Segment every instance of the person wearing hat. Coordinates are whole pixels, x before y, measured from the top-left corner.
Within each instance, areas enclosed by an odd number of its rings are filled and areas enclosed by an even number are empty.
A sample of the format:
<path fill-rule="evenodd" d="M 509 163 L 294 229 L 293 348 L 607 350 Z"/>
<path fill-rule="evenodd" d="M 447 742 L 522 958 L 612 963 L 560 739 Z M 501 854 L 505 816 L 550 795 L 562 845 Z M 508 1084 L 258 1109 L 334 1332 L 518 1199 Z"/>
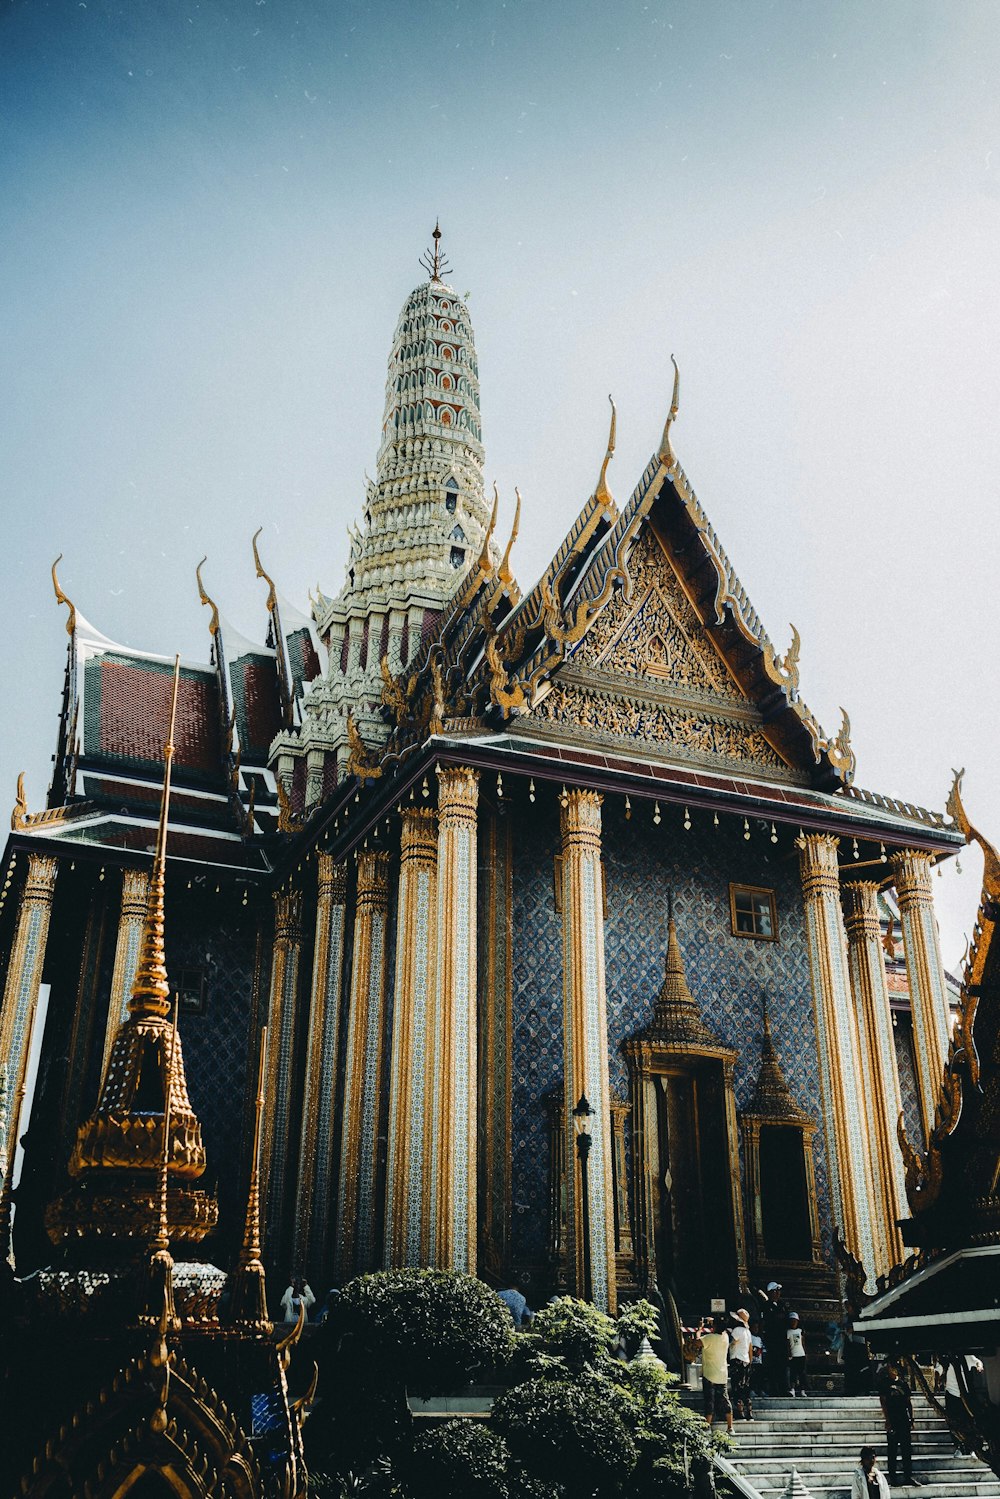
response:
<path fill-rule="evenodd" d="M 788 1329 L 788 1308 L 781 1295 L 782 1287 L 779 1282 L 773 1280 L 768 1283 L 766 1293 L 756 1290 L 751 1291 L 760 1307 L 764 1346 L 764 1371 L 768 1394 L 779 1397 L 788 1396 L 789 1359 L 787 1333 Z"/>
<path fill-rule="evenodd" d="M 792 1397 L 800 1396 L 804 1397 L 807 1393 L 806 1356 L 799 1315 L 791 1311 L 788 1321 L 787 1339 L 789 1358 L 790 1392 Z"/>
<path fill-rule="evenodd" d="M 739 1309 L 734 1313 L 733 1324 L 730 1330 L 729 1363 L 731 1394 L 736 1419 L 753 1421 L 751 1389 L 750 1380 L 752 1360 L 752 1345 L 749 1314 L 745 1309 Z"/>
<path fill-rule="evenodd" d="M 851 1499 L 890 1499 L 890 1489 L 887 1481 L 877 1465 L 875 1450 L 869 1445 L 861 1448 L 859 1465 L 855 1470 L 852 1481 Z"/>

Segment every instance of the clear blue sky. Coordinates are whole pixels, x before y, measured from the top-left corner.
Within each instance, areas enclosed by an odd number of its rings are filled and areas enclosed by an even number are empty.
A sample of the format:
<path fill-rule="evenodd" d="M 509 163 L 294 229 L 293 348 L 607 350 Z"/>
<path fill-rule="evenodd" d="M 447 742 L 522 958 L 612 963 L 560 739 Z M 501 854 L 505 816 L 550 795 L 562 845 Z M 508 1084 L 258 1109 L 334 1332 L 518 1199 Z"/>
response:
<path fill-rule="evenodd" d="M 610 482 L 625 497 L 657 441 L 669 395 L 669 353 L 683 370 L 676 450 L 773 636 L 783 644 L 793 618 L 803 635 L 803 695 L 830 730 L 849 708 L 862 785 L 941 807 L 952 764 L 966 763 L 969 811 L 1000 837 L 992 603 L 997 573 L 1000 357 L 1000 13 L 993 3 L 721 3 L 663 0 L 344 4 L 267 0 L 179 4 L 24 0 L 0 18 L 0 391 L 0 449 L 7 612 L 0 713 L 0 797 L 26 768 L 31 806 L 43 801 L 60 697 L 65 639 L 47 571 L 61 549 L 66 591 L 103 632 L 138 647 L 207 656 L 208 638 L 192 575 L 201 554 L 218 604 L 247 634 L 262 634 L 264 589 L 253 577 L 249 535 L 263 523 L 262 551 L 282 590 L 299 603 L 317 581 L 331 594 L 343 579 L 346 524 L 360 512 L 364 468 L 374 469 L 390 335 L 436 215 L 477 329 L 488 479 L 498 479 L 508 520 L 517 483 L 527 507 L 515 559 L 523 583 L 533 580 L 592 489 L 606 437 L 607 392 L 619 403 L 619 447 Z M 973 857 L 938 885 L 949 959 L 956 960 L 979 893 Z"/>

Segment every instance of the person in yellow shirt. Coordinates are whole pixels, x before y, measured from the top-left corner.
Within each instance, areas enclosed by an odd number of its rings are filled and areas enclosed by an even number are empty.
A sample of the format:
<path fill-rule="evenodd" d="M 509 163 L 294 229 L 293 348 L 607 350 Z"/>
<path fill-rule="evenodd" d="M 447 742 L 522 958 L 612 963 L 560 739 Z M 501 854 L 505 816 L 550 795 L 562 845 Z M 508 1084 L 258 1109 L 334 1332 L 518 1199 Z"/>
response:
<path fill-rule="evenodd" d="M 698 1334 L 701 1345 L 702 1365 L 702 1384 L 706 1422 L 711 1428 L 717 1415 L 725 1414 L 728 1434 L 733 1435 L 733 1412 L 727 1389 L 728 1377 L 729 1337 L 723 1317 L 715 1316 L 710 1325 L 703 1322 Z"/>

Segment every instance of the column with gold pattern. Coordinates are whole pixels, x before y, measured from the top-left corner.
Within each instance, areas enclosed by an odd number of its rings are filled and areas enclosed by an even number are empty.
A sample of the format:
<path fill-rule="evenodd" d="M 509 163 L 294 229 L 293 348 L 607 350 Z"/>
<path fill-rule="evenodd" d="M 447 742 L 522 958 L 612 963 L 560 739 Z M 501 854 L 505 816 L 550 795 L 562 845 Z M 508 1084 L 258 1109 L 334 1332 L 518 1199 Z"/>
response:
<path fill-rule="evenodd" d="M 876 1273 L 886 1273 L 903 1255 L 903 1243 L 896 1221 L 906 1210 L 905 1179 L 902 1158 L 896 1135 L 896 1123 L 902 1107 L 877 901 L 878 885 L 870 881 L 847 881 L 842 887 L 850 974 L 858 1026 L 863 1073 L 869 1084 L 864 1090 L 870 1116 L 870 1141 L 875 1199 L 873 1205 L 873 1234 L 876 1241 Z"/>
<path fill-rule="evenodd" d="M 292 1106 L 293 1053 L 297 1014 L 299 973 L 302 937 L 301 920 L 302 897 L 298 890 L 280 890 L 274 894 L 274 939 L 268 1012 L 268 1054 L 266 1064 L 266 1115 L 262 1149 L 261 1181 L 265 1184 L 267 1237 L 272 1257 L 280 1253 L 279 1237 L 287 1182 L 289 1145 L 292 1134 L 291 1110 Z M 248 1053 L 253 1058 L 255 1038 L 249 1038 Z"/>
<path fill-rule="evenodd" d="M 127 1008 L 137 964 L 140 943 L 148 896 L 149 876 L 145 869 L 127 869 L 123 870 L 121 900 L 116 949 L 101 1068 L 103 1079 L 115 1035 L 127 1016 Z"/>
<path fill-rule="evenodd" d="M 593 1304 L 613 1313 L 616 1306 L 613 1181 L 604 942 L 601 796 L 591 791 L 571 790 L 564 794 L 561 807 L 564 1023 L 564 1124 L 566 1151 L 568 1265 L 578 1296 L 584 1293 L 587 1266 L 583 1228 L 582 1169 L 576 1149 L 573 1109 L 583 1094 L 593 1111 L 588 1127 L 592 1142 L 586 1165 L 589 1201 L 589 1267 Z"/>
<path fill-rule="evenodd" d="M 429 1259 L 430 1101 L 433 1081 L 431 1032 L 434 1004 L 438 837 L 436 812 L 432 808 L 406 807 L 402 813 L 400 867 L 397 912 L 396 961 L 390 1079 L 385 1237 L 385 1263 L 392 1267 L 426 1265 Z"/>
<path fill-rule="evenodd" d="M 800 867 L 819 1059 L 819 1073 L 832 1200 L 836 1224 L 848 1248 L 861 1260 L 869 1276 L 875 1271 L 876 1255 L 870 1203 L 874 1200 L 865 1092 L 877 1085 L 877 1079 L 862 1077 L 859 1034 L 850 988 L 847 943 L 839 890 L 838 838 L 824 834 L 805 834 L 799 841 Z"/>
<path fill-rule="evenodd" d="M 376 1255 L 376 1185 L 379 1165 L 378 1130 L 381 1108 L 383 1034 L 386 986 L 386 938 L 389 862 L 387 853 L 366 850 L 358 855 L 352 968 L 346 1043 L 345 1076 L 337 1214 L 338 1231 L 337 1264 L 342 1279 L 374 1267 Z"/>
<path fill-rule="evenodd" d="M 432 1125 L 433 1130 L 430 1193 L 432 1217 L 431 1260 L 440 1267 L 475 1275 L 477 1260 L 477 838 L 478 773 L 468 767 L 438 767 L 437 942 L 435 996 Z"/>
<path fill-rule="evenodd" d="M 58 865 L 54 857 L 32 853 L 28 858 L 28 871 L 20 899 L 17 922 L 0 1012 L 0 1066 L 6 1070 L 8 1097 L 16 1103 L 25 1074 L 29 1039 L 37 1006 Z M 17 1147 L 16 1126 L 8 1142 L 9 1162 L 14 1160 Z"/>
<path fill-rule="evenodd" d="M 910 849 L 895 853 L 891 859 L 899 907 L 909 990 L 918 1091 L 925 1138 L 930 1134 L 941 1089 L 943 1068 L 947 1057 L 950 1025 L 947 995 L 931 886 L 931 861 L 926 853 Z"/>
<path fill-rule="evenodd" d="M 314 1278 L 328 1278 L 327 1252 L 328 1224 L 331 1205 L 334 1132 L 333 1114 L 341 1011 L 346 903 L 347 867 L 322 851 L 317 852 L 317 901 L 305 1080 L 299 1155 L 293 1262 Z"/>

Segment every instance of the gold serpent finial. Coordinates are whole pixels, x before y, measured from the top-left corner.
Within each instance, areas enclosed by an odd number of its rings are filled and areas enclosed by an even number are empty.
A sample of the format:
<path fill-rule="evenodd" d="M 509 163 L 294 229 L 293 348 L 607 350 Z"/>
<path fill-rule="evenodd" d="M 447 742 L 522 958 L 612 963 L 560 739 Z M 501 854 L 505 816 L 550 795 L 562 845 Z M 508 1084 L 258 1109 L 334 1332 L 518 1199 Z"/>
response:
<path fill-rule="evenodd" d="M 659 460 L 664 467 L 669 469 L 676 461 L 671 442 L 670 432 L 672 425 L 678 414 L 679 408 L 679 370 L 675 356 L 671 354 L 671 361 L 674 367 L 674 376 L 672 397 L 670 409 L 664 427 L 658 455 Z"/>
<path fill-rule="evenodd" d="M 616 406 L 610 393 L 608 398 L 611 406 L 611 414 L 610 429 L 607 447 L 594 497 L 597 501 L 609 509 L 614 506 L 614 500 L 607 484 L 607 472 L 610 461 L 615 451 L 616 437 Z"/>
<path fill-rule="evenodd" d="M 512 529 L 498 572 L 499 581 L 506 586 L 513 581 L 513 576 L 510 566 L 510 559 L 513 546 L 518 536 L 519 532 L 522 502 L 519 491 L 515 485 L 516 504 L 515 515 Z"/>
<path fill-rule="evenodd" d="M 203 584 L 201 569 L 208 557 L 204 555 L 196 568 L 196 575 L 201 605 L 210 607 L 212 612 L 209 627 L 210 633 L 213 637 L 219 632 L 219 613 L 215 602 L 208 596 Z"/>
<path fill-rule="evenodd" d="M 494 480 L 494 503 L 491 518 L 485 536 L 481 553 L 478 562 L 478 567 L 483 574 L 489 576 L 493 571 L 493 566 L 490 560 L 489 545 L 495 529 L 498 516 L 499 498 L 497 484 Z"/>
<path fill-rule="evenodd" d="M 257 577 L 267 582 L 269 590 L 266 607 L 270 614 L 275 609 L 277 601 L 275 584 L 273 580 L 264 569 L 260 559 L 257 540 L 264 529 L 262 525 L 254 534 L 252 541 L 252 545 Z"/>
<path fill-rule="evenodd" d="M 11 815 L 10 823 L 12 831 L 17 831 L 24 826 L 27 816 L 27 803 L 24 788 L 25 772 L 18 773 L 15 805 Z"/>
<path fill-rule="evenodd" d="M 138 962 L 128 1007 L 130 1014 L 165 1018 L 170 1014 L 169 989 L 165 961 L 164 936 L 164 898 L 167 830 L 171 783 L 176 711 L 179 689 L 180 657 L 175 655 L 168 734 L 164 750 L 164 777 L 156 845 Z"/>
<path fill-rule="evenodd" d="M 63 559 L 61 552 L 52 565 L 51 570 L 52 580 L 57 603 L 66 605 L 69 610 L 66 626 L 67 633 L 72 636 L 75 630 L 77 621 L 77 609 L 70 599 L 66 596 L 59 583 L 56 570 L 58 565 Z"/>

